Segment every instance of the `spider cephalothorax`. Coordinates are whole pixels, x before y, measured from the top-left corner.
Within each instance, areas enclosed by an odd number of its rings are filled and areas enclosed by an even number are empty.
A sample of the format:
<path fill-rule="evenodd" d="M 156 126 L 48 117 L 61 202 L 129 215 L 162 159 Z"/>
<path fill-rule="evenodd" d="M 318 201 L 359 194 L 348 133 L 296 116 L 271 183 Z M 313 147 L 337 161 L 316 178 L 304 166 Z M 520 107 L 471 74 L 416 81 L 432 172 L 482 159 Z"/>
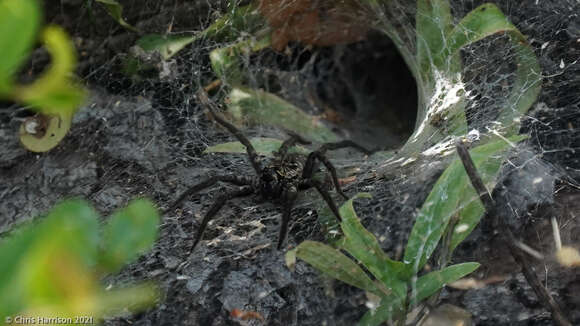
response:
<path fill-rule="evenodd" d="M 208 223 L 218 212 L 229 199 L 246 196 L 256 193 L 260 195 L 265 199 L 272 200 L 282 205 L 283 211 L 277 248 L 280 249 L 285 239 L 292 208 L 299 192 L 312 188 L 318 191 L 338 220 L 342 221 L 336 205 L 323 184 L 312 176 L 318 162 L 322 163 L 330 173 L 335 187 L 338 193 L 345 198 L 347 198 L 340 188 L 335 168 L 325 156 L 325 151 L 349 147 L 354 148 L 367 154 L 371 152 L 349 140 L 339 142 L 323 144 L 318 150 L 312 152 L 306 156 L 287 152 L 296 144 L 311 144 L 298 135 L 292 134 L 290 138 L 283 142 L 271 161 L 263 168 L 256 151 L 247 138 L 236 127 L 225 120 L 217 113 L 206 93 L 202 90 L 198 95 L 200 101 L 209 111 L 217 122 L 233 134 L 245 147 L 251 164 L 256 173 L 254 177 L 231 175 L 219 175 L 211 177 L 185 191 L 164 213 L 168 212 L 178 206 L 185 198 L 211 186 L 218 182 L 226 182 L 240 187 L 219 196 L 205 215 L 199 228 L 191 250 L 195 249 L 202 237 Z"/>

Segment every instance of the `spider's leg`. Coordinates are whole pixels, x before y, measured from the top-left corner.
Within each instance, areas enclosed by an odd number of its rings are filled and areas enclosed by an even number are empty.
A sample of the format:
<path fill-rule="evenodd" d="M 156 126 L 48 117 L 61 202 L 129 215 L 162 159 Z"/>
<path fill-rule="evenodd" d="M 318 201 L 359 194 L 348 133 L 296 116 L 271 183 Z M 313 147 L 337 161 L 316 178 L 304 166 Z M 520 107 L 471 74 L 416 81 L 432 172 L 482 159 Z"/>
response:
<path fill-rule="evenodd" d="M 309 179 L 302 182 L 299 187 L 300 190 L 305 190 L 311 187 L 315 187 L 326 203 L 338 220 L 339 222 L 343 222 L 338 209 L 331 196 L 327 190 L 323 186 L 321 182 L 311 179 Z"/>
<path fill-rule="evenodd" d="M 372 154 L 372 152 L 353 142 L 349 140 L 344 140 L 339 142 L 323 144 L 319 149 L 309 154 L 303 171 L 302 178 L 305 179 L 310 179 L 314 171 L 315 163 L 317 159 L 322 162 L 331 174 L 336 190 L 343 198 L 348 199 L 348 198 L 343 192 L 340 186 L 337 175 L 336 170 L 332 163 L 326 158 L 325 153 L 329 150 L 333 150 L 350 147 L 358 150 L 368 155 Z"/>
<path fill-rule="evenodd" d="M 314 155 L 310 154 L 309 159 L 312 155 L 314 163 L 314 159 L 317 159 L 323 163 L 327 169 L 331 174 L 337 193 L 339 193 L 343 198 L 348 199 L 348 198 L 344 193 L 341 188 L 338 178 L 336 170 L 332 163 L 327 159 L 325 155 L 316 152 L 312 152 L 314 153 Z M 308 160 L 307 163 L 308 165 Z"/>
<path fill-rule="evenodd" d="M 219 181 L 228 183 L 240 186 L 251 186 L 253 187 L 256 182 L 252 179 L 247 177 L 232 175 L 217 175 L 219 176 L 214 176 L 200 183 L 193 186 L 180 195 L 167 209 L 163 211 L 163 215 L 174 209 L 184 200 L 188 197 L 202 190 L 210 187 Z"/>
<path fill-rule="evenodd" d="M 245 135 L 235 126 L 224 119 L 218 114 L 214 103 L 212 103 L 207 94 L 203 88 L 198 92 L 198 97 L 201 103 L 206 107 L 217 122 L 224 127 L 236 137 L 246 148 L 247 153 L 249 157 L 250 162 L 258 175 L 260 174 L 262 169 L 258 159 L 258 155 L 255 149 L 251 143 Z"/>
<path fill-rule="evenodd" d="M 252 187 L 245 187 L 235 191 L 228 192 L 218 197 L 205 215 L 202 221 L 198 231 L 195 238 L 194 242 L 190 249 L 188 253 L 192 253 L 202 238 L 204 232 L 209 222 L 219 211 L 225 204 L 229 200 L 234 198 L 246 196 L 252 194 L 253 190 Z"/>
<path fill-rule="evenodd" d="M 277 152 L 276 151 L 276 156 L 280 158 L 279 159 L 283 161 L 284 160 L 289 149 L 295 145 L 296 144 L 298 144 L 307 145 L 312 143 L 297 134 L 293 133 L 294 132 L 286 131 L 290 134 L 290 138 L 286 139 L 281 145 Z"/>
<path fill-rule="evenodd" d="M 291 216 L 291 212 L 296 200 L 298 193 L 296 187 L 291 187 L 293 188 L 287 190 L 283 195 L 283 210 L 281 223 L 278 241 L 277 248 L 279 250 L 281 249 L 284 242 L 287 236 L 288 225 Z"/>

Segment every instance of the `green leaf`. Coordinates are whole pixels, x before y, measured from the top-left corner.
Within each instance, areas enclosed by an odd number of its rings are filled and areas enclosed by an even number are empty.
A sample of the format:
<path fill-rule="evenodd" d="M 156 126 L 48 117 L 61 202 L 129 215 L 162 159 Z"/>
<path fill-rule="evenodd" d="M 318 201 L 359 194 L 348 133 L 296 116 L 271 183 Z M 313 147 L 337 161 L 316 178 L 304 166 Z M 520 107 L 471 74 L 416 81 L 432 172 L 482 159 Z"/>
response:
<path fill-rule="evenodd" d="M 393 294 L 382 298 L 379 306 L 375 309 L 371 309 L 365 313 L 359 322 L 359 326 L 376 326 L 381 325 L 385 322 L 389 322 L 391 325 L 402 317 L 403 313 L 403 308 L 405 300 L 405 297 L 402 298 Z"/>
<path fill-rule="evenodd" d="M 0 97 L 4 97 L 10 92 L 12 85 L 13 75 L 21 65 L 23 61 L 27 58 L 30 51 L 35 42 L 36 34 L 40 24 L 40 13 L 39 2 L 36 0 L 1 0 L 0 6 Z"/>
<path fill-rule="evenodd" d="M 234 86 L 243 84 L 245 74 L 242 66 L 241 57 L 244 56 L 248 56 L 251 54 L 264 49 L 270 46 L 270 37 L 265 37 L 260 39 L 256 39 L 252 38 L 238 42 L 230 46 L 216 49 L 210 52 L 210 59 L 213 71 L 224 82 Z"/>
<path fill-rule="evenodd" d="M 472 272 L 479 267 L 479 263 L 464 263 L 451 266 L 439 271 L 435 271 L 421 277 L 417 281 L 414 287 L 411 288 L 411 300 L 410 307 L 434 294 L 446 284 L 453 282 Z M 388 321 L 392 324 L 402 318 L 404 318 L 403 309 L 405 297 L 401 298 L 392 294 L 391 296 L 383 297 L 379 305 L 376 309 L 372 309 L 367 312 L 360 321 L 358 325 L 365 326 L 376 326 L 380 325 L 384 322 Z M 415 295 L 413 299 L 413 292 Z"/>
<path fill-rule="evenodd" d="M 365 273 L 356 263 L 336 249 L 321 243 L 312 241 L 305 241 L 296 247 L 296 257 L 300 258 L 325 274 L 348 284 L 373 293 L 379 296 L 384 296 L 386 295 Z"/>
<path fill-rule="evenodd" d="M 432 272 L 422 276 L 417 280 L 416 284 L 411 284 L 411 300 L 410 305 L 414 306 L 435 293 L 440 289 L 447 284 L 455 281 L 475 271 L 481 264 L 475 263 L 463 263 L 447 267 L 445 269 Z"/>
<path fill-rule="evenodd" d="M 266 23 L 262 15 L 260 15 L 254 3 L 244 6 L 233 5 L 228 13 L 217 19 L 214 23 L 201 33 L 199 37 L 209 38 L 221 43 L 233 42 L 239 38 L 244 34 L 255 34 L 259 29 L 263 29 Z"/>
<path fill-rule="evenodd" d="M 538 60 L 523 34 L 508 20 L 496 5 L 489 3 L 480 6 L 468 13 L 448 35 L 449 45 L 445 52 L 448 56 L 458 54 L 460 49 L 489 36 L 500 33 L 508 33 L 516 53 L 515 57 L 517 69 L 515 82 L 512 86 L 512 92 L 507 101 L 506 107 L 502 112 L 498 120 L 510 128 L 508 135 L 516 134 L 519 129 L 519 120 L 514 124 L 514 119 L 527 112 L 536 99 L 541 89 L 541 70 Z"/>
<path fill-rule="evenodd" d="M 234 88 L 229 95 L 228 111 L 237 121 L 245 121 L 254 124 L 261 124 L 275 126 L 284 129 L 290 130 L 302 136 L 307 139 L 323 143 L 337 141 L 338 137 L 318 119 L 307 114 L 295 106 L 272 94 L 259 90 L 254 90 L 243 88 Z"/>
<path fill-rule="evenodd" d="M 101 265 L 108 271 L 118 271 L 123 265 L 131 262 L 138 256 L 151 248 L 158 235 L 159 215 L 155 207 L 150 201 L 143 199 L 133 200 L 126 208 L 124 208 L 111 216 L 104 230 L 104 235 Z"/>
<path fill-rule="evenodd" d="M 152 34 L 148 34 L 140 38 L 135 44 L 140 47 L 147 52 L 159 51 L 164 61 L 169 59 L 186 46 L 194 41 L 197 37 L 189 36 L 167 35 Z"/>
<path fill-rule="evenodd" d="M 461 162 L 457 157 L 441 175 L 428 196 L 419 212 L 408 241 L 403 261 L 408 265 L 408 275 L 416 275 L 425 264 L 435 249 L 452 216 L 459 213 L 458 226 L 465 224 L 468 230 L 458 234 L 454 234 L 452 242 L 453 248 L 470 233 L 472 229 L 476 226 L 484 212 L 483 207 L 465 172 Z M 474 148 L 470 152 L 483 181 L 490 190 L 495 186 L 497 174 L 504 159 L 504 153 L 510 144 L 501 138 L 494 141 Z M 510 142 L 517 142 L 526 136 L 514 136 L 509 139 Z"/>
<path fill-rule="evenodd" d="M 270 157 L 273 157 L 273 152 L 277 152 L 282 143 L 282 140 L 271 138 L 251 138 L 250 141 L 256 150 L 258 154 Z M 216 145 L 208 147 L 203 153 L 238 153 L 245 154 L 246 150 L 245 146 L 239 142 L 229 142 Z M 289 153 L 309 154 L 309 150 L 301 146 L 295 146 L 289 149 Z"/>
<path fill-rule="evenodd" d="M 344 203 L 340 209 L 340 214 L 343 220 L 341 226 L 344 236 L 339 245 L 359 261 L 379 280 L 391 291 L 394 291 L 399 297 L 404 298 L 406 295 L 406 289 L 405 282 L 398 279 L 398 274 L 406 269 L 404 264 L 390 259 L 380 246 L 374 235 L 363 227 L 358 218 L 354 210 L 353 201 L 359 198 L 371 198 L 370 194 L 366 193 L 359 193 Z"/>
<path fill-rule="evenodd" d="M 124 19 L 122 15 L 123 8 L 117 1 L 113 0 L 94 0 L 97 2 L 101 3 L 106 9 L 110 16 L 114 18 L 117 22 L 121 26 L 134 32 L 139 32 L 139 30 L 128 23 Z"/>
<path fill-rule="evenodd" d="M 445 62 L 441 55 L 446 45 L 446 35 L 452 28 L 453 19 L 448 0 L 417 0 L 416 24 L 417 46 L 417 59 L 421 71 L 421 75 L 428 80 L 433 78 L 433 70 L 437 70 L 446 71 L 445 66 L 449 62 Z"/>

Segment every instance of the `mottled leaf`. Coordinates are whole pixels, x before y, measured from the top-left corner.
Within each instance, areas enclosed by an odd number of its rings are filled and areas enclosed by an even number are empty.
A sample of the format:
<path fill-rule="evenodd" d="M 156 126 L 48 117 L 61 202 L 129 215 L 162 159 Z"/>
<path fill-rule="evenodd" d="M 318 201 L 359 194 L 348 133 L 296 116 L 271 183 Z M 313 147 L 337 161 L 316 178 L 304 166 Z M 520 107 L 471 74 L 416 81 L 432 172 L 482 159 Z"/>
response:
<path fill-rule="evenodd" d="M 278 139 L 270 138 L 251 138 L 250 141 L 258 153 L 265 156 L 272 157 L 274 152 L 278 151 L 279 148 L 282 143 L 282 141 Z M 237 141 L 235 142 L 229 142 L 216 145 L 208 147 L 203 153 L 211 153 L 215 152 L 220 153 L 246 153 L 246 149 L 244 145 Z M 291 153 L 308 154 L 309 150 L 301 146 L 294 146 L 288 151 Z"/>
<path fill-rule="evenodd" d="M 293 131 L 307 139 L 322 143 L 327 142 L 337 141 L 338 137 L 316 117 L 308 115 L 303 111 L 293 105 L 274 95 L 260 90 L 254 90 L 242 88 L 234 88 L 229 95 L 228 111 L 237 121 L 245 121 L 256 124 L 270 125 Z"/>

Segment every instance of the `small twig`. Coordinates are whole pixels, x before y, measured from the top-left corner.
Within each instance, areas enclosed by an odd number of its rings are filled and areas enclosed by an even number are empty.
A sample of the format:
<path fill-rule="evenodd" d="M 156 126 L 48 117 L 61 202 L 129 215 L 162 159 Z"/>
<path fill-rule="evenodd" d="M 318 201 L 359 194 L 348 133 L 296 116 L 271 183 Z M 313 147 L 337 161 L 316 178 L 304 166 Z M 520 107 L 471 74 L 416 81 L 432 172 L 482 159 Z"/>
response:
<path fill-rule="evenodd" d="M 558 251 L 562 249 L 562 248 L 561 236 L 560 235 L 558 223 L 555 217 L 552 217 L 551 219 L 551 223 L 552 225 L 554 238 L 556 251 Z"/>
<path fill-rule="evenodd" d="M 559 306 L 547 290 L 541 283 L 531 266 L 531 263 L 519 248 L 514 243 L 515 238 L 509 226 L 505 223 L 505 219 L 496 211 L 494 200 L 485 186 L 478 173 L 474 163 L 466 147 L 462 141 L 458 141 L 456 147 L 460 158 L 473 186 L 478 193 L 488 215 L 498 219 L 500 233 L 504 238 L 504 240 L 507 244 L 511 254 L 519 265 L 526 279 L 546 309 L 550 311 L 553 319 L 557 325 L 564 326 L 570 326 L 572 325 L 563 314 Z"/>

